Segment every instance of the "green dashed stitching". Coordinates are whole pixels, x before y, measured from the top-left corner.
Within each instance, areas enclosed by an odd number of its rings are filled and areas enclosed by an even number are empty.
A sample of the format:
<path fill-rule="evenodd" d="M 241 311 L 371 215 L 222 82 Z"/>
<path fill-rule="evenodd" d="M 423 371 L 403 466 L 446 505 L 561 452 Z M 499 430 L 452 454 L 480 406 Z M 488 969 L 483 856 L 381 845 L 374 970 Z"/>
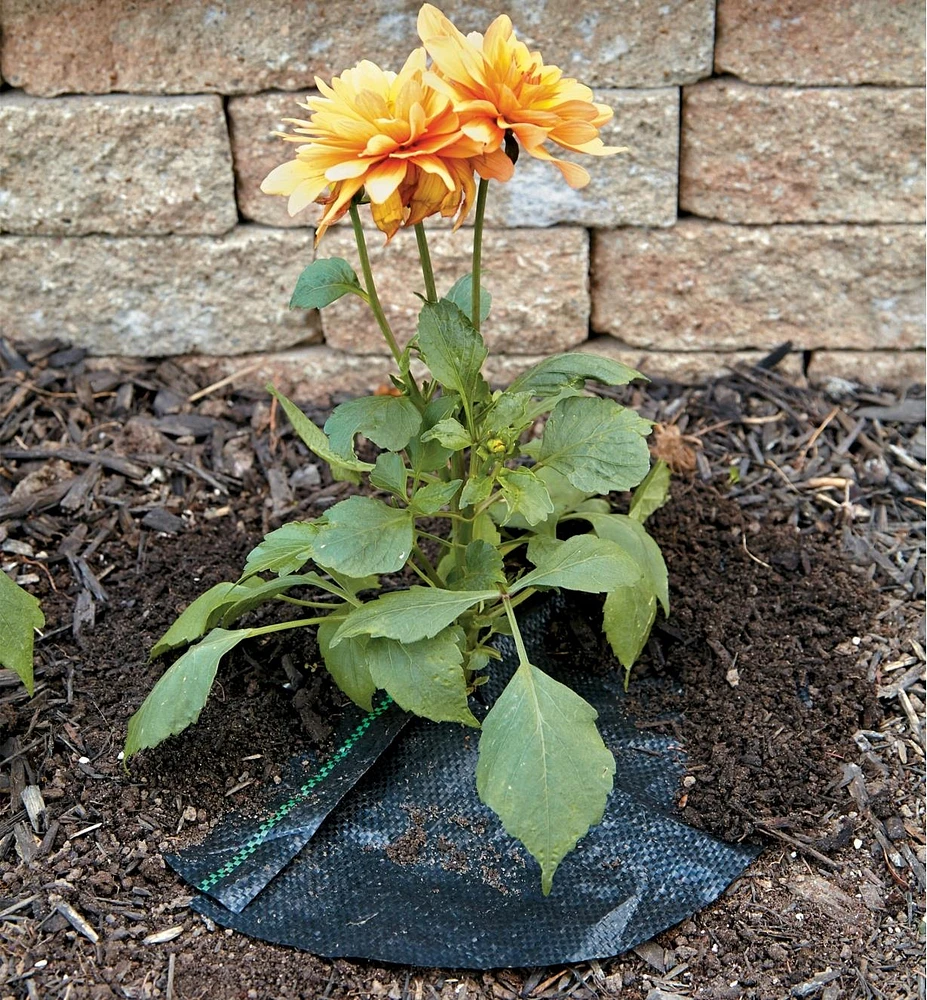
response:
<path fill-rule="evenodd" d="M 196 887 L 205 892 L 232 873 L 257 850 L 278 823 L 283 819 L 323 781 L 328 777 L 337 765 L 347 756 L 375 719 L 384 713 L 392 703 L 392 699 L 386 695 L 382 702 L 365 717 L 313 776 L 299 788 L 297 792 L 277 808 L 257 829 L 229 861 L 198 883 Z"/>

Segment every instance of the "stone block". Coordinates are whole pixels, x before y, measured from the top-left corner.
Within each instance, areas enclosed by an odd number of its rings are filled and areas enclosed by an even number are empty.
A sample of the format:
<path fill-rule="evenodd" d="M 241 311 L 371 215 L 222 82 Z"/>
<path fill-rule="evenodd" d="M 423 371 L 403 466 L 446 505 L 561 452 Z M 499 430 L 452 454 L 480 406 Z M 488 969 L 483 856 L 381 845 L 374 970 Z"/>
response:
<path fill-rule="evenodd" d="M 539 354 L 567 350 L 587 339 L 589 309 L 588 274 L 588 236 L 585 230 L 564 227 L 550 230 L 489 230 L 484 231 L 482 284 L 493 296 L 492 312 L 482 331 L 491 351 L 513 354 Z M 404 345 L 414 333 L 421 304 L 415 293 L 424 292 L 413 231 L 403 230 L 386 246 L 379 232 L 368 233 L 371 264 L 382 304 L 398 341 Z M 327 345 L 358 354 L 383 354 L 389 351 L 368 307 L 358 298 L 350 295 L 325 308 L 321 316 Z M 470 270 L 471 239 L 469 231 L 431 230 L 429 241 L 439 294 L 445 293 L 457 279 Z M 318 249 L 318 257 L 343 257 L 358 268 L 353 235 L 345 226 L 328 231 Z"/>
<path fill-rule="evenodd" d="M 230 355 L 283 348 L 320 339 L 317 313 L 288 310 L 287 305 L 298 275 L 313 256 L 311 235 L 243 225 L 224 237 L 128 237 L 90 236 L 74 238 L 0 236 L 0 334 L 14 341 L 35 341 L 56 337 L 97 354 L 150 356 L 195 353 Z"/>
<path fill-rule="evenodd" d="M 924 344 L 924 259 L 921 227 L 900 225 L 745 227 L 686 219 L 670 230 L 624 230 L 593 234 L 593 331 L 611 334 L 633 348 L 681 351 L 769 350 L 790 339 L 797 349 L 914 349 Z"/>
<path fill-rule="evenodd" d="M 677 205 L 679 94 L 675 87 L 650 90 L 597 90 L 595 99 L 613 107 L 616 115 L 600 132 L 606 144 L 627 147 L 629 152 L 601 158 L 564 153 L 562 157 L 583 163 L 591 174 L 590 184 L 579 192 L 570 188 L 554 166 L 522 154 L 512 181 L 491 186 L 486 219 L 488 225 L 521 227 L 548 226 L 561 223 L 603 228 L 627 225 L 668 226 L 675 222 Z M 246 219 L 266 224 L 291 227 L 314 224 L 321 210 L 310 208 L 291 219 L 286 210 L 286 199 L 262 194 L 259 184 L 274 167 L 293 156 L 295 149 L 273 134 L 287 127 L 282 119 L 306 114 L 292 93 L 271 93 L 234 98 L 228 102 L 239 209 Z"/>
<path fill-rule="evenodd" d="M 815 222 L 912 222 L 924 219 L 924 89 L 851 88 L 809 89 L 752 86 L 726 80 L 706 81 L 684 90 L 680 169 L 680 208 L 695 215 L 736 223 Z"/>
<path fill-rule="evenodd" d="M 312 87 L 315 74 L 326 80 L 366 57 L 396 70 L 418 41 L 414 25 L 420 0 L 371 0 L 367 3 L 332 4 L 316 0 L 271 0 L 258 4 L 245 0 L 178 3 L 125 3 L 120 0 L 3 0 L 2 73 L 9 83 L 41 97 L 67 93 L 254 93 L 271 89 L 293 90 Z M 506 6 L 520 36 L 547 60 L 594 87 L 655 87 L 690 82 L 711 74 L 714 33 L 714 0 L 576 0 L 569 6 L 514 0 Z M 484 5 L 469 0 L 449 0 L 442 7 L 463 31 L 485 30 L 492 16 Z"/>
<path fill-rule="evenodd" d="M 810 85 L 855 85 L 862 84 L 923 85 L 925 69 L 925 7 L 922 0 L 893 0 L 884 3 L 871 0 L 840 0 L 834 3 L 817 0 L 718 0 L 715 72 L 731 74 L 747 82 L 764 84 L 779 83 Z"/>
<path fill-rule="evenodd" d="M 52 101 L 7 92 L 0 94 L 0 232 L 43 235 L 126 234 L 221 234 L 237 225 L 230 146 L 221 99 L 215 96 L 187 97 L 137 97 L 119 94 L 106 97 L 64 97 Z"/>

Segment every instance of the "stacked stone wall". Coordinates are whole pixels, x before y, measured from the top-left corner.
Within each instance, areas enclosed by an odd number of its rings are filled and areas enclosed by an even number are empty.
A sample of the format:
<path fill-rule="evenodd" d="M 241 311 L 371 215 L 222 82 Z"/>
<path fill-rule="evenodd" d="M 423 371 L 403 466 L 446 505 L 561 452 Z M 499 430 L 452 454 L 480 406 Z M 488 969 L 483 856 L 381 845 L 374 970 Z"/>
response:
<path fill-rule="evenodd" d="M 593 181 L 580 193 L 566 187 L 553 167 L 524 157 L 511 184 L 493 187 L 484 260 L 497 307 L 486 330 L 498 379 L 510 377 L 540 355 L 565 348 L 607 353 L 658 375 L 701 379 L 738 360 L 757 360 L 788 339 L 797 351 L 785 366 L 812 358 L 810 373 L 889 383 L 924 378 L 924 5 L 922 0 L 526 0 L 486 4 L 449 0 L 443 8 L 465 31 L 485 27 L 488 13 L 510 12 L 519 34 L 616 110 L 602 137 L 629 152 L 589 163 Z M 396 69 L 414 43 L 418 0 L 331 3 L 300 0 L 0 0 L 0 336 L 25 343 L 60 338 L 99 355 L 201 355 L 229 373 L 245 368 L 253 378 L 282 374 L 311 394 L 364 391 L 384 382 L 389 365 L 376 328 L 355 300 L 338 302 L 321 316 L 287 311 L 288 292 L 313 254 L 313 208 L 291 220 L 282 200 L 259 193 L 262 176 L 293 152 L 273 134 L 315 84 L 366 57 Z M 408 282 L 415 242 L 403 232 L 385 250 L 374 237 L 374 263 L 400 339 L 412 334 L 417 301 Z M 437 223 L 430 228 L 438 277 L 448 285 L 466 266 L 468 239 Z M 340 225 L 327 234 L 319 253 L 353 257 L 349 231 Z"/>

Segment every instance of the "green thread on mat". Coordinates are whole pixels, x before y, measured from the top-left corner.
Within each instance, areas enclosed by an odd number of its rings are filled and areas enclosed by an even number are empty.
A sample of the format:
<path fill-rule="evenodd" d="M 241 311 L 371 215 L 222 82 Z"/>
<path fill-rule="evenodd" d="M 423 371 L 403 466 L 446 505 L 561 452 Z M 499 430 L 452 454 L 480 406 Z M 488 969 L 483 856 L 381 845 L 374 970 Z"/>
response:
<path fill-rule="evenodd" d="M 393 703 L 389 696 L 385 695 L 383 701 L 368 714 L 364 718 L 313 776 L 306 781 L 293 795 L 278 807 L 258 828 L 229 861 L 198 883 L 196 887 L 205 892 L 232 873 L 257 850 L 277 824 L 283 819 L 323 781 L 328 777 L 337 765 L 347 756 L 375 719 L 384 713 Z"/>

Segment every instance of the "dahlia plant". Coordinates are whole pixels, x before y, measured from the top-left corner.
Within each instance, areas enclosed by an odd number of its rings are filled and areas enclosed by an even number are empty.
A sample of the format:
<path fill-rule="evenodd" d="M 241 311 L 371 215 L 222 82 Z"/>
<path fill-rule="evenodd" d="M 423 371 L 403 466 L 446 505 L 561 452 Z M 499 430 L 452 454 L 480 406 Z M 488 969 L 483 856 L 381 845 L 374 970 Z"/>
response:
<path fill-rule="evenodd" d="M 660 551 L 642 523 L 666 499 L 666 467 L 649 468 L 648 421 L 614 401 L 583 392 L 587 380 L 614 387 L 642 376 L 618 362 L 578 352 L 551 357 L 527 370 L 506 389 L 493 391 L 480 372 L 488 353 L 479 330 L 490 312 L 490 295 L 481 285 L 481 243 L 488 186 L 511 179 L 519 151 L 550 162 L 573 188 L 589 182 L 584 168 L 553 156 L 549 145 L 592 155 L 615 154 L 597 135 L 612 110 L 592 101 L 592 92 L 518 42 L 508 16 L 497 17 L 485 34 L 462 35 L 434 6 L 425 4 L 417 20 L 422 42 L 397 75 L 364 60 L 305 101 L 308 119 L 290 119 L 297 154 L 265 178 L 263 191 L 288 197 L 290 214 L 321 202 L 317 242 L 332 223 L 349 213 L 357 245 L 360 277 L 346 259 L 318 258 L 299 277 L 290 306 L 321 309 L 342 296 L 355 295 L 369 304 L 395 361 L 394 391 L 342 403 L 320 429 L 289 399 L 270 387 L 300 438 L 340 478 L 368 486 L 312 520 L 290 523 L 269 533 L 249 555 L 240 580 L 212 587 L 185 610 L 152 650 L 153 657 L 186 646 L 130 721 L 125 755 L 153 745 L 197 720 L 222 656 L 241 641 L 285 629 L 316 627 L 321 658 L 342 692 L 368 712 L 384 692 L 404 709 L 427 719 L 481 728 L 476 782 L 481 798 L 538 861 L 545 894 L 560 861 L 602 816 L 616 766 L 598 731 L 595 711 L 583 698 L 530 663 L 514 609 L 537 592 L 558 588 L 604 594 L 603 631 L 627 672 L 645 644 L 659 604 L 667 609 L 667 577 Z M 378 298 L 360 214 L 364 204 L 388 241 L 403 226 L 415 228 L 422 275 L 422 305 L 415 337 L 401 349 Z M 439 295 L 422 220 L 440 214 L 460 224 L 474 210 L 472 270 Z M 520 665 L 480 723 L 468 698 L 501 657 L 492 640 L 511 635 Z M 307 617 L 263 626 L 231 628 L 254 608 L 273 599 L 306 609 Z M 635 489 L 627 514 L 614 513 L 601 494 Z M 358 434 L 377 448 L 374 461 L 355 452 Z M 412 371 L 415 358 L 430 372 L 421 380 Z M 401 579 L 383 588 L 381 577 L 406 571 Z"/>

